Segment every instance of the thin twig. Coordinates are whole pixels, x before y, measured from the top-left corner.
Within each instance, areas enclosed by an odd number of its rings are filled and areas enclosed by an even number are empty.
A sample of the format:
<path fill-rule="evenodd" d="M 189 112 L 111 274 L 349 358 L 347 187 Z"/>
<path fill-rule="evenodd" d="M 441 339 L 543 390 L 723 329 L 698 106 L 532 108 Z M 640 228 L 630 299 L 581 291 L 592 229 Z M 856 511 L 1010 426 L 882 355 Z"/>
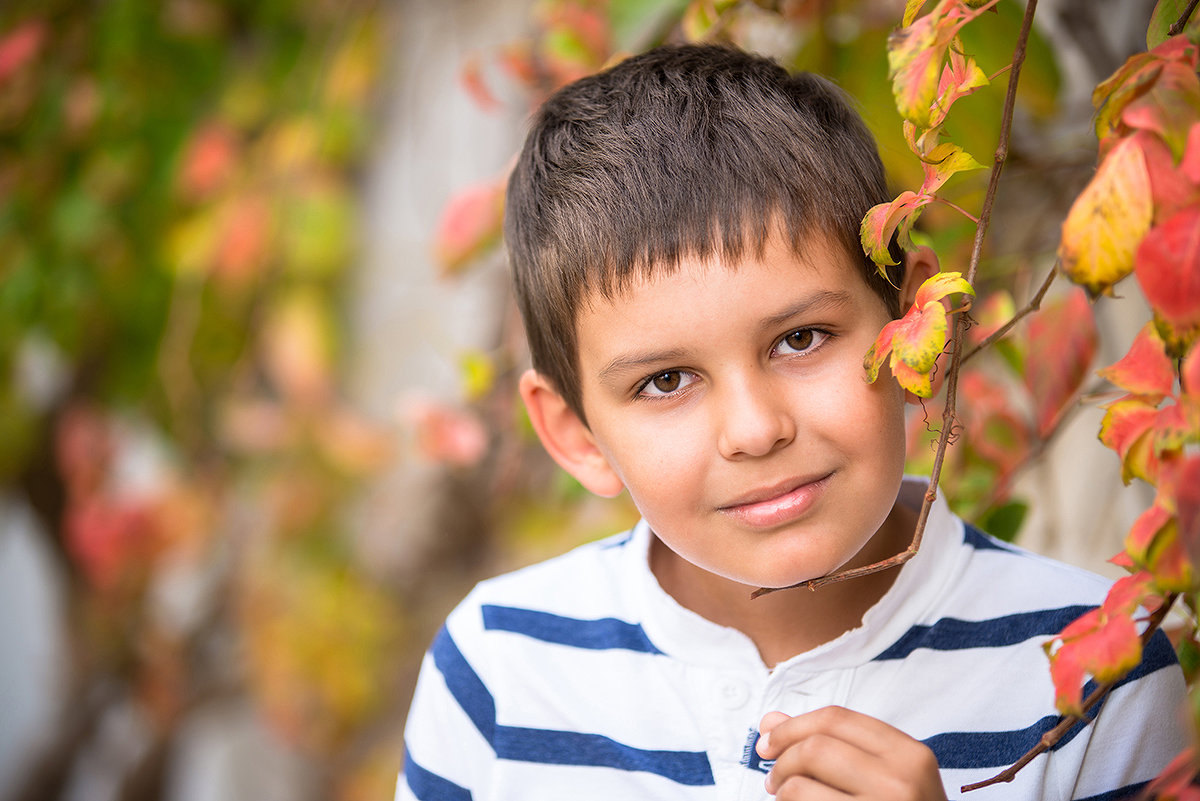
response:
<path fill-rule="evenodd" d="M 752 599 L 782 589 L 813 588 L 864 576 L 903 565 L 918 552 L 930 512 L 937 495 L 937 488 L 943 463 L 955 423 L 958 374 L 962 359 L 962 347 L 968 321 L 966 315 L 959 315 L 951 339 L 951 363 L 946 380 L 946 401 L 943 413 L 943 425 L 932 467 L 930 480 L 918 518 L 912 541 L 906 549 L 892 557 L 869 565 L 840 571 L 783 588 L 759 588 L 751 594 Z M 978 224 L 967 275 L 967 281 L 973 283 L 978 267 L 1002 168 L 1007 156 L 1019 77 L 1032 27 L 1037 0 L 1028 0 L 1023 21 L 1014 52 L 996 152 Z"/>
<path fill-rule="evenodd" d="M 979 221 L 977 217 L 953 202 L 945 198 L 937 196 L 933 199 L 958 212 L 977 225 L 978 225 Z"/>
<path fill-rule="evenodd" d="M 1191 0 L 1181 15 L 1168 29 L 1168 36 L 1174 36 L 1180 34 L 1186 26 L 1190 18 L 1200 2 L 1200 0 Z"/>
<path fill-rule="evenodd" d="M 974 347 L 966 352 L 963 357 L 964 363 L 983 350 L 1002 338 L 1024 317 L 1040 309 L 1041 303 L 1058 273 L 1058 261 L 1055 265 L 1031 300 L 1008 321 Z"/>
<path fill-rule="evenodd" d="M 1038 743 L 1012 765 L 990 779 L 962 786 L 959 790 L 964 793 L 996 784 L 1010 782 L 1016 777 L 1017 773 L 1039 755 L 1053 748 L 1076 724 L 1086 720 L 1088 715 L 1118 683 L 1119 679 L 1100 684 L 1083 702 L 1082 714 L 1063 716 L 1055 727 L 1043 734 Z M 1146 628 L 1142 633 L 1140 639 L 1143 649 L 1159 627 L 1178 596 L 1173 594 L 1168 596 L 1156 611 L 1149 617 Z"/>

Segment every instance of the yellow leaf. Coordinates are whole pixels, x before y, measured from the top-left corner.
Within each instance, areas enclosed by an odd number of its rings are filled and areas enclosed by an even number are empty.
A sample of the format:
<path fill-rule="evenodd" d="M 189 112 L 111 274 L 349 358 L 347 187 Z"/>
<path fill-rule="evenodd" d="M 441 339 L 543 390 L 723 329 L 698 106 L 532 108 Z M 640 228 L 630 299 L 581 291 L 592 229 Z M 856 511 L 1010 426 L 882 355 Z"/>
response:
<path fill-rule="evenodd" d="M 1083 286 L 1094 296 L 1102 293 L 1112 294 L 1111 287 L 1132 271 L 1137 248 L 1150 228 L 1153 210 L 1148 172 L 1142 150 L 1134 140 L 1128 138 L 1123 140 L 1108 153 L 1092 180 L 1075 201 L 1063 226 L 1062 239 L 1058 253 L 1063 271 L 1072 281 Z"/>

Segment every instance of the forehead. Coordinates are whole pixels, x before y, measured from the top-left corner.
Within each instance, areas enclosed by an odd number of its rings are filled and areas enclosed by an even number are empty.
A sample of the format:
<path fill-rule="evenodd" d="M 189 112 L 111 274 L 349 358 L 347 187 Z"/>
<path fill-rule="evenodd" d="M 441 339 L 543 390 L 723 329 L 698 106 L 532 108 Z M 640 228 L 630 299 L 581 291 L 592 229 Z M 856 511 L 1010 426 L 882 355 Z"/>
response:
<path fill-rule="evenodd" d="M 761 255 L 740 259 L 713 257 L 681 260 L 677 266 L 638 276 L 608 295 L 593 292 L 580 310 L 576 325 L 579 365 L 586 374 L 610 373 L 613 364 L 631 367 L 713 353 L 742 340 L 758 343 L 763 335 L 779 335 L 778 326 L 816 325 L 867 319 L 881 327 L 888 318 L 886 304 L 867 284 L 858 265 L 839 246 L 822 247 L 814 241 L 799 254 L 780 239 L 769 240 Z"/>
<path fill-rule="evenodd" d="M 798 292 L 840 292 L 848 296 L 874 295 L 858 263 L 834 237 L 819 232 L 793 247 L 782 235 L 776 233 L 766 238 L 757 252 L 735 255 L 716 253 L 683 256 L 673 263 L 657 264 L 636 268 L 622 275 L 608 278 L 606 285 L 586 289 L 578 305 L 577 324 L 586 316 L 607 315 L 647 304 L 661 303 L 676 295 L 681 300 L 688 295 L 694 303 L 707 297 L 716 307 L 728 307 L 732 298 L 722 294 L 729 291 L 746 292 L 756 308 L 768 306 L 772 295 L 756 295 L 764 278 L 786 284 Z"/>

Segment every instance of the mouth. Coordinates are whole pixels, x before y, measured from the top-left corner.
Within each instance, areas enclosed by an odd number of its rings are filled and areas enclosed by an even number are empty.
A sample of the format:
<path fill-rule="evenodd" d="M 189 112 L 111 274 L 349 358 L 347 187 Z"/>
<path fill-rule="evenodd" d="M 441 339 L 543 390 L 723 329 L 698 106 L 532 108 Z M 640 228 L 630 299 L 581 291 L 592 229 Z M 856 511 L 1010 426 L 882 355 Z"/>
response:
<path fill-rule="evenodd" d="M 818 476 L 794 479 L 750 492 L 725 505 L 718 507 L 718 511 L 752 527 L 768 527 L 790 522 L 802 516 L 812 508 L 828 485 L 833 472 Z"/>

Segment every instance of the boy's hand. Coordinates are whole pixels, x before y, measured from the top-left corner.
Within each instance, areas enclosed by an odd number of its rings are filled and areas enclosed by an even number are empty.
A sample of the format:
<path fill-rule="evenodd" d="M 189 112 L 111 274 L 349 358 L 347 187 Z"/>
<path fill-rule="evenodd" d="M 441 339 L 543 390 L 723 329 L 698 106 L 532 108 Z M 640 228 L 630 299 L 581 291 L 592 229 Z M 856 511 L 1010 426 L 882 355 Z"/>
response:
<path fill-rule="evenodd" d="M 876 801 L 945 801 L 946 797 L 939 775 L 936 758 L 927 746 L 882 721 L 844 708 L 830 706 L 794 718 L 777 711 L 769 713 L 761 720 L 757 751 L 762 758 L 776 761 L 767 777 L 765 789 L 781 801 L 839 799 L 855 798 Z"/>

